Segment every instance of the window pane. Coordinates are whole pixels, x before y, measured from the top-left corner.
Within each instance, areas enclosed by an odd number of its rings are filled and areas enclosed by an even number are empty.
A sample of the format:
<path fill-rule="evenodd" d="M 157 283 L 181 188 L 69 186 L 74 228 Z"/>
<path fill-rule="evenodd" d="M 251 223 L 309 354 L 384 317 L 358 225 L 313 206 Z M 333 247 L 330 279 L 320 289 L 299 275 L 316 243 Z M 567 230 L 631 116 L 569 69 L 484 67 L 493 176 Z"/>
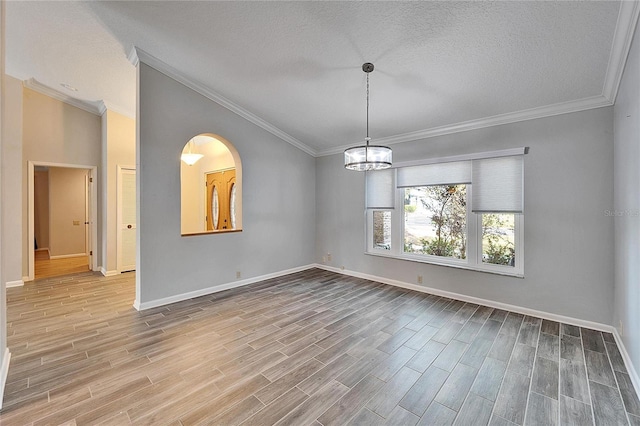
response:
<path fill-rule="evenodd" d="M 462 259 L 466 259 L 466 247 L 467 243 L 466 226 L 466 203 L 466 185 L 438 185 L 422 187 L 405 188 L 404 216 L 405 220 L 404 247 L 404 252 L 430 255 Z"/>
<path fill-rule="evenodd" d="M 373 211 L 373 248 L 379 249 L 390 250 L 391 248 L 391 211 Z"/>
<path fill-rule="evenodd" d="M 515 266 L 515 214 L 482 214 L 482 259 L 483 263 L 511 266 Z"/>

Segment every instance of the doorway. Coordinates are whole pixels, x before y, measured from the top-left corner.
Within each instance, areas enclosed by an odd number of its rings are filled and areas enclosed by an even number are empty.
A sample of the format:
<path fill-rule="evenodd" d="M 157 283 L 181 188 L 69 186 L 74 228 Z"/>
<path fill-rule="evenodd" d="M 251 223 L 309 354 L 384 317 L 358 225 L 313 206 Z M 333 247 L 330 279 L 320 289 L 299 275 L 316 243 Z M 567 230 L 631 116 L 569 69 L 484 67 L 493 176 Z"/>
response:
<path fill-rule="evenodd" d="M 206 181 L 205 185 L 207 193 L 206 210 L 206 231 L 229 229 L 235 229 L 236 225 L 235 214 L 235 195 L 236 175 L 235 168 L 221 171 L 205 173 L 205 177 Z"/>
<path fill-rule="evenodd" d="M 136 207 L 136 172 L 135 168 L 118 166 L 117 182 L 117 268 L 118 272 L 129 272 L 136 270 L 136 234 L 137 230 Z"/>
<path fill-rule="evenodd" d="M 28 268 L 28 280 L 88 271 L 97 269 L 94 242 L 96 241 L 97 229 L 96 219 L 97 201 L 94 195 L 96 167 L 53 163 L 41 163 L 29 161 L 28 166 L 28 247 L 29 251 Z"/>

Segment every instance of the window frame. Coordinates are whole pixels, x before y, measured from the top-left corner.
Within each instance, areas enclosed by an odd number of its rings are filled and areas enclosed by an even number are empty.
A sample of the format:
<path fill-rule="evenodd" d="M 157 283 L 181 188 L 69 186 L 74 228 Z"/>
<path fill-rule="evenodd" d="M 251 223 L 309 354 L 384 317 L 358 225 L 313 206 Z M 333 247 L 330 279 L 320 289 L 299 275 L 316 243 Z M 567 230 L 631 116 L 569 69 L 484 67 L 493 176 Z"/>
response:
<path fill-rule="evenodd" d="M 467 210 L 466 236 L 467 240 L 467 254 L 466 259 L 458 259 L 425 254 L 405 253 L 404 248 L 405 217 L 404 204 L 404 192 L 406 188 L 395 188 L 395 198 L 394 209 L 365 209 L 365 254 L 393 258 L 407 261 L 430 264 L 502 275 L 524 278 L 524 214 L 514 214 L 514 245 L 516 249 L 515 265 L 511 266 L 491 264 L 482 262 L 482 215 L 489 212 L 477 213 L 472 212 L 471 200 L 473 188 L 473 184 L 466 184 Z M 391 211 L 391 249 L 389 250 L 373 247 L 373 211 Z"/>

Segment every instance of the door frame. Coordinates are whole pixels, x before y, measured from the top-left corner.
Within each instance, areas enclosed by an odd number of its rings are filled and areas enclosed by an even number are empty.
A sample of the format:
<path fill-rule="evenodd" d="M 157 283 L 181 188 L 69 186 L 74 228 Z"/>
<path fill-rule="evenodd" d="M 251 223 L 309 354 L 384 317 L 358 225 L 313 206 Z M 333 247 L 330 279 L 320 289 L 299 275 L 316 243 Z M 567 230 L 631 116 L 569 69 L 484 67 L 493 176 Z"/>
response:
<path fill-rule="evenodd" d="M 117 192 L 116 211 L 117 218 L 116 219 L 116 267 L 117 273 L 122 273 L 122 252 L 121 248 L 122 238 L 122 187 L 122 170 L 128 170 L 133 171 L 136 175 L 137 180 L 137 174 L 136 167 L 134 166 L 117 165 L 116 192 Z M 137 232 L 137 222 L 136 224 L 136 234 Z"/>
<path fill-rule="evenodd" d="M 34 217 L 35 213 L 34 204 L 34 171 L 36 166 L 82 169 L 88 170 L 89 180 L 88 190 L 86 195 L 89 200 L 88 206 L 89 206 L 89 245 L 90 258 L 89 268 L 93 271 L 98 271 L 96 249 L 97 233 L 97 183 L 97 166 L 59 163 L 35 161 L 28 161 L 27 178 L 28 176 L 28 239 L 27 243 L 28 251 L 28 281 L 34 280 L 35 274 L 35 258 L 34 253 L 35 249 L 34 238 L 35 233 L 34 224 Z"/>

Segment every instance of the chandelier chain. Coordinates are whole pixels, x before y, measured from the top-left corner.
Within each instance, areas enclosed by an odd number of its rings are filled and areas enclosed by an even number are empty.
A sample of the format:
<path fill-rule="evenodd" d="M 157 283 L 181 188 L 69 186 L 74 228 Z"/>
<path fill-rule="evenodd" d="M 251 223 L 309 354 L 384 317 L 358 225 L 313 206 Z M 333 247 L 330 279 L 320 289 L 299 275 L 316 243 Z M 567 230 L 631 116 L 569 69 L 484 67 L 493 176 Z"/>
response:
<path fill-rule="evenodd" d="M 367 73 L 366 76 L 366 129 L 366 143 L 368 146 L 369 142 L 369 99 L 370 95 L 369 78 L 369 73 Z"/>

